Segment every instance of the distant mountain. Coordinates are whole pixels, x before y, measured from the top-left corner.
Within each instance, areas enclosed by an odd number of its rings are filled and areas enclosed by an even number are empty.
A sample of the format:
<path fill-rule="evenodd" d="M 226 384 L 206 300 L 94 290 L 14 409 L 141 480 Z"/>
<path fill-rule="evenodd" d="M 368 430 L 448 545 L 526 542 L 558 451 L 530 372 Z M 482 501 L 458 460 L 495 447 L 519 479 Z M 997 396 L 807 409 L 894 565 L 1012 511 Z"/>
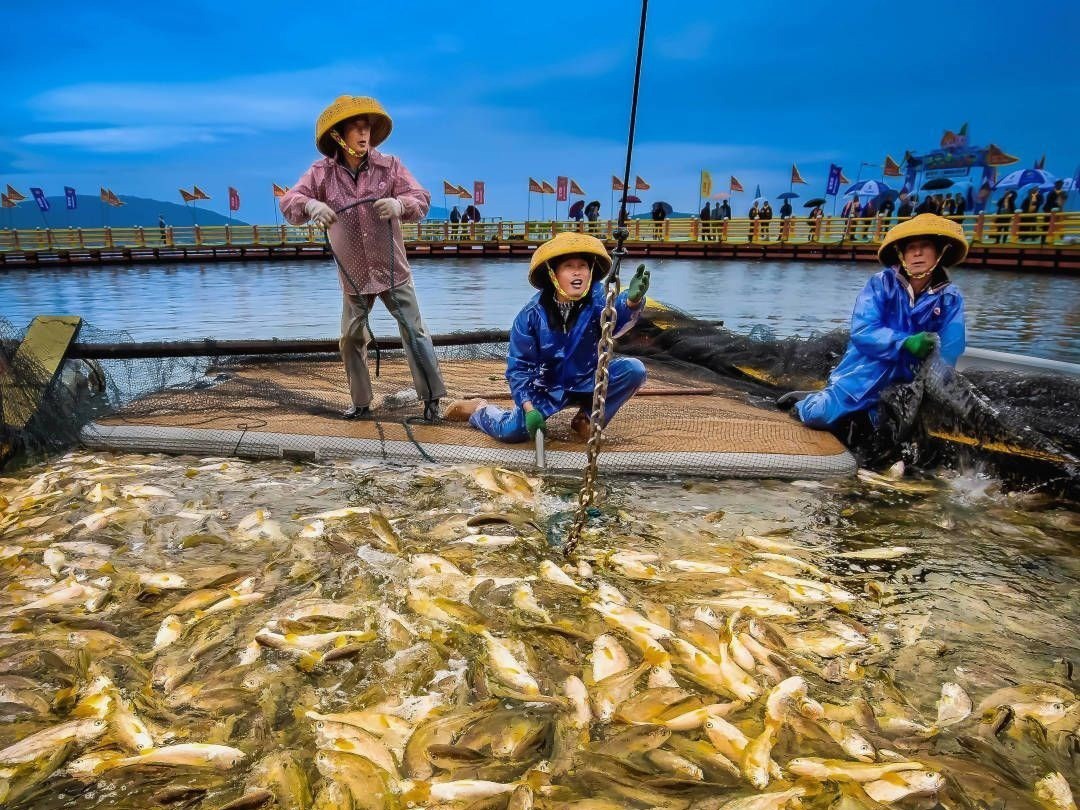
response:
<path fill-rule="evenodd" d="M 66 210 L 64 197 L 47 197 L 51 209 L 43 217 L 31 196 L 14 208 L 0 210 L 0 229 L 9 227 L 8 214 L 13 227 L 22 229 L 44 227 L 46 223 L 53 228 L 99 228 L 106 224 L 112 227 L 157 227 L 159 214 L 164 216 L 167 224 L 175 226 L 192 226 L 193 222 L 193 207 L 159 200 L 123 195 L 117 195 L 125 205 L 118 208 L 104 204 L 96 194 L 79 194 L 76 210 Z M 204 208 L 204 200 L 195 213 L 198 225 L 223 225 L 229 222 L 227 217 Z M 234 217 L 231 223 L 240 225 L 249 224 Z"/>

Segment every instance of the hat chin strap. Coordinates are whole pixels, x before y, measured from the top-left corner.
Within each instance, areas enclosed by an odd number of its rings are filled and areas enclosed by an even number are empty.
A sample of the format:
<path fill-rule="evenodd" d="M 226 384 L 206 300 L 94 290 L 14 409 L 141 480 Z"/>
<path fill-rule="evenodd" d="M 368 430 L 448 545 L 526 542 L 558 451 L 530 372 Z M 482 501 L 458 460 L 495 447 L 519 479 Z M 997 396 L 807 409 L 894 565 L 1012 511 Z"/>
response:
<path fill-rule="evenodd" d="M 331 129 L 329 133 L 331 137 L 341 149 L 351 156 L 359 159 L 364 157 L 368 152 L 357 152 L 347 145 L 336 129 Z"/>
<path fill-rule="evenodd" d="M 579 295 L 574 295 L 563 290 L 556 277 L 555 271 L 551 267 L 549 260 L 547 263 L 549 277 L 557 293 L 572 301 L 576 301 L 580 300 L 587 295 L 591 288 L 588 284 L 583 291 Z M 593 266 L 590 262 L 590 280 L 592 272 Z"/>

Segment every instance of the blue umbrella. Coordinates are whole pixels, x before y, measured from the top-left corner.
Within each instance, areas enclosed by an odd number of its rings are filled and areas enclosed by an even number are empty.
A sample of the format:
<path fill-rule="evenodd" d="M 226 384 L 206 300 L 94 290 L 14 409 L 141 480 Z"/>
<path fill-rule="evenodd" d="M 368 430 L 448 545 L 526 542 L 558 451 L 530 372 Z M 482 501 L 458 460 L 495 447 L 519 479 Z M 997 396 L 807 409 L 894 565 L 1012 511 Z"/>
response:
<path fill-rule="evenodd" d="M 845 197 L 850 196 L 857 195 L 861 197 L 867 197 L 876 198 L 887 192 L 891 192 L 894 190 L 883 182 L 876 180 L 866 180 L 857 182 L 850 186 L 844 194 Z"/>
<path fill-rule="evenodd" d="M 1048 184 L 1052 185 L 1056 179 L 1054 175 L 1042 169 L 1024 169 L 1012 172 L 1003 178 L 995 185 L 995 189 L 1021 188 L 1030 185 L 1036 185 L 1043 186 Z"/>
<path fill-rule="evenodd" d="M 787 200 L 788 199 L 796 198 L 800 196 L 798 193 L 791 192 L 785 192 L 778 195 L 777 199 Z"/>

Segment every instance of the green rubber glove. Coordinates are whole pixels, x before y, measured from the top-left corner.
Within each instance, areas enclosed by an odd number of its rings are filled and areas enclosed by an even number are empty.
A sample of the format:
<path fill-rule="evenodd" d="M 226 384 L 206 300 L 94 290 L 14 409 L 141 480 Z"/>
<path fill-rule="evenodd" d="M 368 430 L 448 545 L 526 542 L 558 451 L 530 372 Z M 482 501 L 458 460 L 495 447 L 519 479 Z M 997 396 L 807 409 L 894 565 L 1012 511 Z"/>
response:
<path fill-rule="evenodd" d="M 937 343 L 937 337 L 934 333 L 926 332 L 920 332 L 906 338 L 902 345 L 906 350 L 919 359 L 923 359 L 930 353 Z"/>
<path fill-rule="evenodd" d="M 644 297 L 649 287 L 649 281 L 650 275 L 644 264 L 639 265 L 635 274 L 631 280 L 628 287 L 628 302 L 635 305 L 639 303 Z"/>
<path fill-rule="evenodd" d="M 536 408 L 526 412 L 525 419 L 526 428 L 530 437 L 534 440 L 537 430 L 546 433 L 546 422 L 543 416 Z"/>

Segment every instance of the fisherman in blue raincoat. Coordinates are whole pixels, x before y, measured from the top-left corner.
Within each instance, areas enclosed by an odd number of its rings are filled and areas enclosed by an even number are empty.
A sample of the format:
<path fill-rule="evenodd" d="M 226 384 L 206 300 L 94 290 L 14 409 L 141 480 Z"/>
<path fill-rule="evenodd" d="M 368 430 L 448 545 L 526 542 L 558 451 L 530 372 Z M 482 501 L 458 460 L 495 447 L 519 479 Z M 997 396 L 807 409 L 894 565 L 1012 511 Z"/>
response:
<path fill-rule="evenodd" d="M 515 407 L 507 410 L 479 399 L 457 401 L 449 406 L 443 418 L 453 421 L 468 421 L 478 429 L 502 442 L 515 443 L 534 437 L 537 431 L 547 431 L 546 420 L 566 407 L 579 407 L 571 423 L 571 431 L 583 442 L 590 435 L 590 414 L 601 333 L 600 320 L 605 301 L 602 278 L 611 268 L 611 259 L 601 241 L 591 235 L 563 232 L 539 247 L 530 261 L 529 282 L 539 290 L 516 317 L 511 331 L 506 374 Z M 646 367 L 636 358 L 615 357 L 611 361 L 604 419 L 608 422 L 645 382 Z M 649 284 L 649 272 L 641 265 L 625 291 L 617 295 L 614 337 L 632 329 L 639 316 Z"/>
<path fill-rule="evenodd" d="M 852 315 L 850 339 L 844 356 L 830 376 L 827 387 L 817 392 L 791 392 L 777 401 L 782 408 L 794 405 L 796 416 L 809 427 L 834 430 L 843 420 L 865 415 L 875 428 L 878 424 L 877 406 L 883 391 L 893 385 L 912 382 L 922 360 L 938 345 L 942 359 L 953 367 L 965 349 L 964 299 L 958 288 L 950 282 L 946 269 L 963 261 L 969 249 L 961 225 L 934 214 L 922 214 L 890 228 L 877 254 L 885 269 L 871 277 L 857 299 Z"/>

